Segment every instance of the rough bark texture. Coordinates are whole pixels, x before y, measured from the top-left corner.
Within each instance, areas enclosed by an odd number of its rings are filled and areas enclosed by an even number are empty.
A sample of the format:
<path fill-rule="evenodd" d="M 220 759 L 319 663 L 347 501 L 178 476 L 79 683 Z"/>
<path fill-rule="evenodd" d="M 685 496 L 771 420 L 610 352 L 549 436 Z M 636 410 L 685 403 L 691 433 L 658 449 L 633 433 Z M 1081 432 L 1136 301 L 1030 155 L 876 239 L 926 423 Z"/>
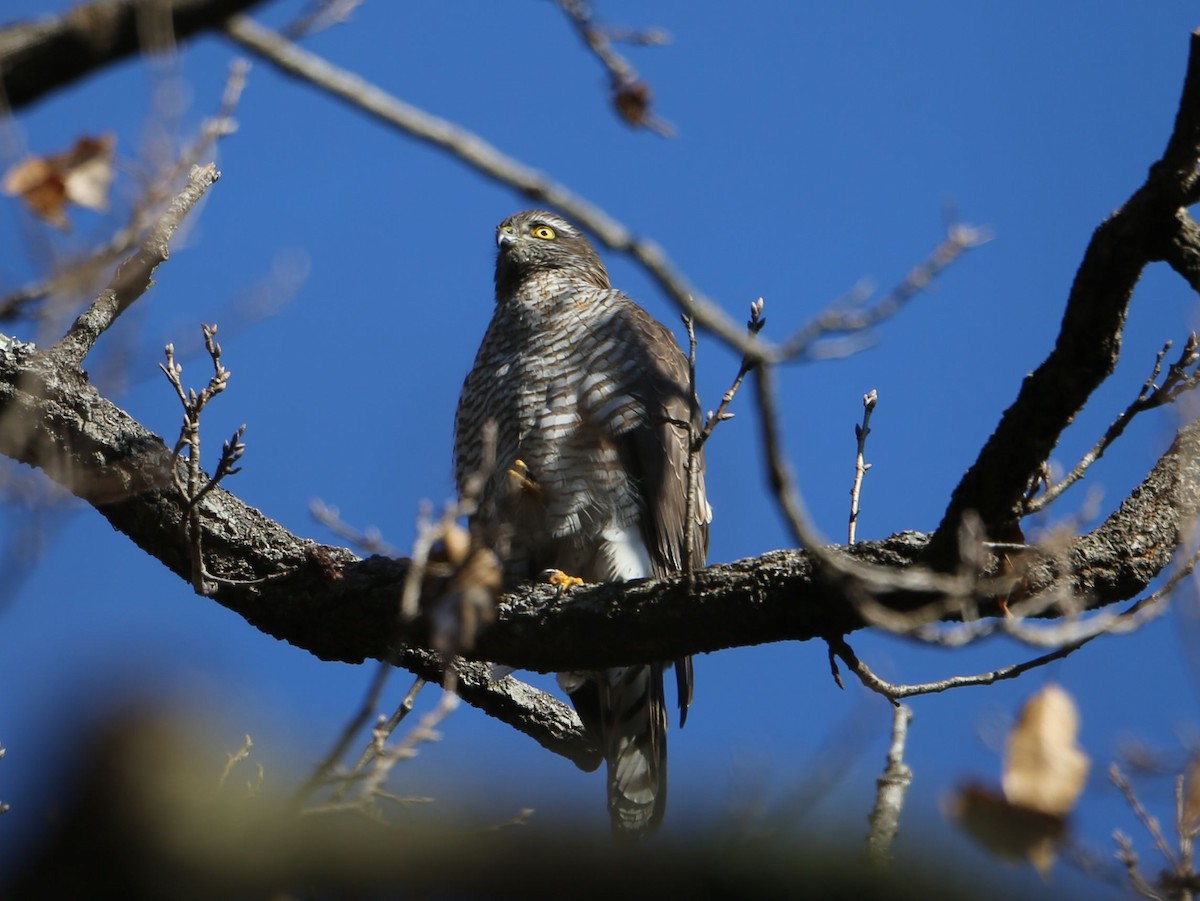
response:
<path fill-rule="evenodd" d="M 0 76 L 9 108 L 15 110 L 92 72 L 145 49 L 143 37 L 155 33 L 153 28 L 139 30 L 139 16 L 144 23 L 154 16 L 169 14 L 173 29 L 165 31 L 171 40 L 183 40 L 203 31 L 219 28 L 228 17 L 257 5 L 262 0 L 160 0 L 150 3 L 131 0 L 101 0 L 79 6 L 59 17 L 16 23 L 0 30 Z"/>
<path fill-rule="evenodd" d="M 852 631 L 863 624 L 841 586 L 815 579 L 809 555 L 802 551 L 777 551 L 699 571 L 690 597 L 683 579 L 581 588 L 560 599 L 551 587 L 531 586 L 506 596 L 496 623 L 481 636 L 471 656 L 540 672 L 617 665 L 782 640 L 803 640 Z M 203 546 L 207 571 L 226 579 L 267 581 L 243 585 L 222 585 L 212 597 L 259 629 L 328 660 L 394 659 L 400 645 L 423 643 L 422 623 L 402 630 L 396 613 L 407 567 L 406 561 L 375 557 L 361 559 L 348 550 L 302 539 L 218 486 L 202 500 Z M 192 571 L 180 503 L 170 479 L 171 452 L 163 442 L 94 390 L 81 373 L 61 370 L 53 356 L 19 345 L 0 353 L 0 453 L 40 467 L 73 492 L 86 499 L 120 531 L 186 581 Z M 1200 424 L 1187 426 L 1142 484 L 1098 529 L 1078 539 L 1065 555 L 1030 565 L 1024 593 L 1045 590 L 1060 576 L 1088 608 L 1133 598 L 1168 564 L 1200 502 Z M 911 532 L 841 550 L 858 561 L 899 571 L 915 564 L 927 546 L 927 536 Z M 899 589 L 878 599 L 897 610 L 910 610 L 935 599 L 930 592 Z M 408 664 L 425 676 L 437 667 L 436 656 L 406 650 Z"/>
<path fill-rule="evenodd" d="M 905 612 L 939 599 L 930 580 L 886 583 L 887 574 L 911 574 L 922 559 L 948 569 L 957 562 L 959 529 L 966 511 L 975 510 L 992 536 L 1015 527 L 1017 505 L 1029 480 L 1083 404 L 1115 365 L 1132 291 L 1146 263 L 1166 259 L 1192 286 L 1200 282 L 1200 230 L 1185 211 L 1200 196 L 1200 36 L 1195 36 L 1175 133 L 1142 188 L 1095 233 L 1072 288 L 1056 348 L 1024 384 L 950 502 L 934 537 L 908 533 L 835 551 L 873 568 L 872 601 Z M 864 589 L 847 576 L 820 575 L 804 551 L 779 551 L 697 572 L 691 591 L 681 580 L 586 587 L 559 599 L 549 587 L 530 587 L 505 597 L 496 622 L 477 639 L 472 656 L 531 670 L 593 669 L 673 658 L 741 645 L 842 635 L 863 625 L 851 594 Z M 374 658 L 391 661 L 431 681 L 443 678 L 444 658 L 427 649 L 423 622 L 401 624 L 397 607 L 408 564 L 379 557 L 360 559 L 350 551 L 301 538 L 217 486 L 199 504 L 204 567 L 220 581 L 211 597 L 262 631 L 326 659 L 353 662 Z M 0 453 L 38 468 L 89 503 L 129 539 L 191 584 L 194 546 L 186 535 L 184 505 L 174 486 L 172 453 L 161 439 L 96 392 L 71 355 L 0 340 Z M 1200 424 L 1185 426 L 1139 488 L 1099 527 L 1050 559 L 1021 560 L 1024 584 L 1003 589 L 1007 600 L 1055 587 L 1089 609 L 1133 598 L 1168 566 L 1200 507 Z M 15 108 L 137 49 L 136 9 L 170 10 L 176 36 L 187 36 L 253 4 L 244 0 L 179 0 L 166 5 L 99 1 L 44 25 L 16 25 L 0 32 L 0 66 L 9 102 Z M 514 679 L 491 681 L 483 663 L 458 667 L 458 692 L 467 700 L 588 769 L 599 760 L 571 708 Z M 1000 608 L 984 595 L 978 609 L 986 617 Z"/>
<path fill-rule="evenodd" d="M 1074 280 L 1055 347 L 1042 364 L 1025 378 L 1015 402 L 1007 409 L 976 460 L 955 489 L 943 519 L 932 540 L 927 557 L 937 566 L 951 567 L 957 559 L 956 543 L 959 525 L 967 511 L 978 513 L 988 534 L 997 539 L 1013 538 L 1021 499 L 1031 479 L 1096 388 L 1112 373 L 1120 353 L 1121 339 L 1133 291 L 1146 264 L 1167 259 L 1194 286 L 1198 283 L 1196 261 L 1200 254 L 1197 226 L 1185 209 L 1196 202 L 1197 165 L 1200 160 L 1200 35 L 1194 33 L 1185 81 L 1174 129 L 1161 160 L 1153 165 L 1146 181 L 1116 213 L 1096 229 Z"/>

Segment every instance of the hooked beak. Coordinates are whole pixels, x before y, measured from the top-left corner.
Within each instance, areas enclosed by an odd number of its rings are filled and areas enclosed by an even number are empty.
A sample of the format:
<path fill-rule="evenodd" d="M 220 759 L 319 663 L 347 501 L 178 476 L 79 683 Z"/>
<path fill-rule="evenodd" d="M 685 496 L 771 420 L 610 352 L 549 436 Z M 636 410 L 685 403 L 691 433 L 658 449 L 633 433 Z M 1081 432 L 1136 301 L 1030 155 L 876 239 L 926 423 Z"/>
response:
<path fill-rule="evenodd" d="M 497 230 L 496 241 L 498 248 L 502 251 L 506 250 L 512 246 L 517 242 L 517 236 L 509 229 L 501 228 Z"/>

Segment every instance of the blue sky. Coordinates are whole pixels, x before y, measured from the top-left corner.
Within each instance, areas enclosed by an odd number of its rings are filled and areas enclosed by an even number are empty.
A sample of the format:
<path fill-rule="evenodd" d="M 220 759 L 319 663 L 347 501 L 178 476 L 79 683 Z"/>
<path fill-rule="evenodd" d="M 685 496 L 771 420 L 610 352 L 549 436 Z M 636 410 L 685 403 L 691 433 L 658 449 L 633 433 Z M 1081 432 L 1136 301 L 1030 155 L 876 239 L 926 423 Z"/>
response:
<path fill-rule="evenodd" d="M 878 389 L 859 538 L 936 526 L 951 491 L 1021 383 L 1052 345 L 1073 273 L 1094 227 L 1129 195 L 1161 152 L 1172 124 L 1196 11 L 1193 3 L 757 4 L 597 2 L 606 22 L 666 28 L 670 46 L 627 50 L 679 137 L 631 131 L 609 112 L 602 71 L 549 2 L 508 3 L 365 4 L 351 24 L 313 37 L 306 45 L 412 103 L 457 122 L 567 185 L 662 245 L 694 283 L 739 320 L 754 297 L 766 297 L 769 334 L 779 338 L 865 277 L 887 288 L 940 240 L 945 205 L 996 234 L 875 335 L 876 344 L 852 358 L 784 369 L 780 387 L 787 448 L 812 514 L 830 539 L 843 540 L 861 395 Z M 528 201 L 253 60 L 236 132 L 219 145 L 220 179 L 150 292 L 101 344 L 133 350 L 117 402 L 159 435 L 176 435 L 179 407 L 157 369 L 163 343 L 196 344 L 201 321 L 218 321 L 232 383 L 203 419 L 211 449 L 244 421 L 248 451 L 229 489 L 297 533 L 336 543 L 307 511 L 317 497 L 402 548 L 411 544 L 418 502 L 451 495 L 451 420 L 459 388 L 490 314 L 494 225 Z M 323 663 L 254 629 L 183 584 L 80 504 L 59 518 L 40 565 L 0 613 L 0 796 L 14 807 L 0 822 L 0 846 L 14 847 L 53 802 L 82 725 L 128 697 L 148 692 L 212 716 L 211 738 L 223 753 L 251 732 L 269 784 L 281 793 L 333 740 L 369 681 L 369 668 Z M 671 733 L 668 834 L 721 821 L 749 784 L 777 802 L 831 758 L 849 758 L 845 779 L 797 817 L 803 826 L 861 836 L 885 749 L 890 715 L 881 699 L 831 683 L 824 647 L 814 642 L 741 649 L 698 658 L 696 700 L 686 730 Z M 975 853 L 939 819 L 938 801 L 963 778 L 999 775 L 998 736 L 1025 696 L 1052 678 L 1076 694 L 1094 771 L 1077 820 L 1081 837 L 1107 854 L 1118 825 L 1149 847 L 1104 775 L 1109 759 L 1130 738 L 1175 750 L 1196 731 L 1196 655 L 1175 612 L 1135 636 L 1100 640 L 1064 662 L 1010 684 L 918 699 L 908 753 L 916 774 L 898 851 L 940 846 L 969 861 Z M 526 806 L 604 826 L 603 783 L 466 706 L 444 723 L 445 740 L 399 770 L 397 789 L 468 804 L 489 822 Z M 167 95 L 179 101 L 175 135 L 187 138 L 217 106 L 233 46 L 208 37 L 187 45 L 176 67 L 131 60 L 20 113 L 15 134 L 29 152 L 56 152 L 84 133 L 117 132 L 119 159 L 138 160 Z M 745 403 L 708 446 L 712 562 L 735 560 L 789 544 L 760 472 L 757 428 Z M 1139 389 L 1160 344 L 1195 327 L 1195 297 L 1163 267 L 1148 270 L 1133 302 L 1122 362 L 1053 456 L 1068 469 Z M 860 632 L 851 644 L 883 676 L 907 682 L 987 670 L 1034 654 L 1000 641 L 950 653 Z M 0 285 L 7 291 L 42 272 L 56 254 L 89 246 L 119 219 L 80 215 L 74 236 L 49 235 L 8 199 L 0 203 Z M 1171 438 L 1174 412 L 1144 416 L 1043 525 L 1076 513 L 1088 488 L 1102 489 L 1104 515 L 1138 483 Z M 678 314 L 634 263 L 602 250 L 615 284 L 674 327 Z M 699 385 L 704 404 L 714 406 L 736 369 L 735 356 L 701 336 Z M 1147 802 L 1168 820 L 1169 783 L 1144 783 Z M 300 4 L 277 2 L 259 14 L 269 25 L 285 22 Z M 3 15 L 13 18 L 65 4 L 13 2 Z M 185 359 L 184 383 L 202 383 L 204 360 Z M 246 325 L 246 310 L 265 299 L 273 314 Z M 133 189 L 128 173 L 117 182 L 118 210 Z M 398 701 L 410 680 L 397 673 L 388 701 Z"/>

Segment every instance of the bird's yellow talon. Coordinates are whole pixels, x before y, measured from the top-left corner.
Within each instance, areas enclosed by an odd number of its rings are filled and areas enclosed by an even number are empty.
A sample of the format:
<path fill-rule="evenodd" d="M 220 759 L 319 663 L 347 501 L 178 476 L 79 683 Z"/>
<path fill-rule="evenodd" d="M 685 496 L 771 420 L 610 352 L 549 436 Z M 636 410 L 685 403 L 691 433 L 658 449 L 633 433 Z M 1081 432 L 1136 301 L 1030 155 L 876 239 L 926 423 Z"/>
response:
<path fill-rule="evenodd" d="M 575 586 L 579 586 L 584 584 L 584 580 L 579 577 L 570 575 L 558 569 L 546 570 L 543 575 L 546 582 L 557 587 L 560 592 Z"/>
<path fill-rule="evenodd" d="M 529 494 L 541 498 L 541 490 L 536 480 L 531 474 L 527 465 L 522 459 L 515 459 L 512 468 L 507 470 L 507 474 L 513 482 L 513 486 L 520 492 Z"/>

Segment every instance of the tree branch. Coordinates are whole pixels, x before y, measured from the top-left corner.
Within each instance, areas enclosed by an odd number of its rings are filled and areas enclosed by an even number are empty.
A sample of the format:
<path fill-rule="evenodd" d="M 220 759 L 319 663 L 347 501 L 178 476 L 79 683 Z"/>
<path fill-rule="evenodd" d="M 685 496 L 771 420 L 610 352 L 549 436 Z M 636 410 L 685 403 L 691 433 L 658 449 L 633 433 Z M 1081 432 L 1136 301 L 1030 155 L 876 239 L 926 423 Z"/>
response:
<path fill-rule="evenodd" d="M 531 585 L 505 596 L 495 624 L 481 635 L 471 656 L 538 671 L 600 668 L 768 642 L 845 634 L 863 625 L 854 605 L 837 584 L 814 576 L 813 555 L 798 551 L 779 551 L 697 572 L 691 594 L 683 579 L 588 586 L 561 598 L 551 586 Z M 205 493 L 199 505 L 207 568 L 229 577 L 258 584 L 218 585 L 212 598 L 245 618 L 252 626 L 325 659 L 358 662 L 371 658 L 392 662 L 431 682 L 441 682 L 445 671 L 442 655 L 422 649 L 424 622 L 401 627 L 397 609 L 407 562 L 381 557 L 359 558 L 350 551 L 299 538 L 219 486 Z M 190 548 L 182 532 L 183 502 L 173 485 L 171 450 L 157 437 L 99 394 L 82 373 L 29 345 L 14 342 L 0 353 L 0 453 L 39 468 L 93 506 L 120 531 L 187 582 L 191 572 Z M 1076 540 L 1067 553 L 1029 564 L 1022 590 L 1030 595 L 1058 583 L 1093 608 L 1132 598 L 1166 567 L 1200 504 L 1200 422 L 1184 427 L 1142 485 L 1095 531 Z M 485 663 L 458 663 L 458 690 L 464 699 L 587 768 L 599 760 L 569 706 L 512 678 L 492 682 Z M 920 580 L 905 581 L 927 545 L 926 535 L 904 533 L 888 539 L 822 552 L 895 573 L 894 590 L 877 587 L 879 601 L 899 610 L 915 609 L 939 599 L 933 582 L 922 591 Z M 979 605 L 982 615 L 997 615 L 999 602 L 984 598 Z"/>
<path fill-rule="evenodd" d="M 137 252 L 118 267 L 109 284 L 89 307 L 77 319 L 53 351 L 65 362 L 79 366 L 101 334 L 111 326 L 121 314 L 153 284 L 152 276 L 156 268 L 169 257 L 170 240 L 186 215 L 221 175 L 213 163 L 193 167 L 184 188 L 162 214 Z"/>
<path fill-rule="evenodd" d="M 1180 211 L 1195 200 L 1200 149 L 1200 34 L 1192 34 L 1187 71 L 1175 125 L 1162 159 L 1152 166 L 1146 181 L 1118 211 L 1096 229 L 1074 280 L 1055 347 L 1041 365 L 1025 378 L 1015 402 L 1005 411 L 997 427 L 953 493 L 947 509 L 929 545 L 929 561 L 936 566 L 953 566 L 958 559 L 957 535 L 963 516 L 972 509 L 981 518 L 988 536 L 1005 541 L 1016 524 L 1027 484 L 1054 448 L 1060 436 L 1099 385 L 1112 373 L 1120 353 L 1121 339 L 1133 291 L 1144 267 L 1150 262 L 1173 258 L 1178 268 L 1186 265 L 1180 248 L 1195 248 Z"/>
<path fill-rule="evenodd" d="M 471 131 L 407 103 L 358 76 L 289 41 L 283 35 L 240 15 L 227 22 L 226 33 L 242 47 L 266 60 L 286 74 L 306 82 L 389 125 L 443 151 L 491 179 L 508 186 L 536 202 L 554 207 L 596 236 L 607 247 L 630 256 L 640 263 L 682 310 L 704 328 L 744 354 L 759 360 L 769 353 L 764 343 L 745 333 L 717 304 L 700 293 L 678 272 L 661 247 L 648 239 L 640 238 L 597 206 L 543 173 L 507 155 Z"/>
<path fill-rule="evenodd" d="M 9 109 L 18 109 L 95 71 L 145 49 L 139 27 L 139 16 L 169 10 L 174 39 L 185 39 L 205 30 L 217 29 L 231 15 L 250 9 L 262 0 L 155 0 L 153 13 L 148 13 L 149 5 L 138 0 L 99 0 L 73 8 L 61 16 L 16 23 L 0 30 L 0 81 Z"/>

